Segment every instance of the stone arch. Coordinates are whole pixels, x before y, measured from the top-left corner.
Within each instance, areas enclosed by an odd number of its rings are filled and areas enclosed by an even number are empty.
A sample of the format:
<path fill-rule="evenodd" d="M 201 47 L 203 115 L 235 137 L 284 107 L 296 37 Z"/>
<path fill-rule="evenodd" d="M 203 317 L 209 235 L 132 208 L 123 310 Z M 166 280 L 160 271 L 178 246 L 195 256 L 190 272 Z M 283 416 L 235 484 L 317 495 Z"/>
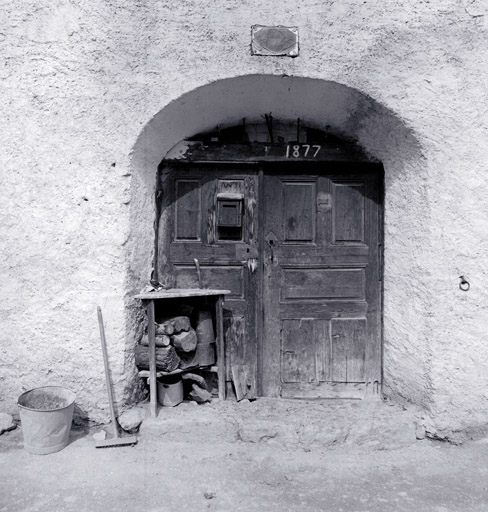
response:
<path fill-rule="evenodd" d="M 414 272 L 419 280 L 428 271 L 429 235 L 425 228 L 429 207 L 427 190 L 423 183 L 426 170 L 421 145 L 412 129 L 392 111 L 369 96 L 353 88 L 334 82 L 311 78 L 267 75 L 247 75 L 216 81 L 186 93 L 166 105 L 146 124 L 132 151 L 131 232 L 128 255 L 128 297 L 145 285 L 151 276 L 154 253 L 155 190 L 158 165 L 172 147 L 180 141 L 196 134 L 213 130 L 218 124 L 222 127 L 237 125 L 244 118 L 249 122 L 262 120 L 263 114 L 272 112 L 274 118 L 286 120 L 299 118 L 309 125 L 355 141 L 370 155 L 384 164 L 385 179 L 384 348 L 385 392 L 426 406 L 430 399 L 428 329 L 425 311 L 429 309 L 428 291 L 413 287 L 411 277 Z M 128 299 L 129 318 L 135 318 L 135 304 Z"/>

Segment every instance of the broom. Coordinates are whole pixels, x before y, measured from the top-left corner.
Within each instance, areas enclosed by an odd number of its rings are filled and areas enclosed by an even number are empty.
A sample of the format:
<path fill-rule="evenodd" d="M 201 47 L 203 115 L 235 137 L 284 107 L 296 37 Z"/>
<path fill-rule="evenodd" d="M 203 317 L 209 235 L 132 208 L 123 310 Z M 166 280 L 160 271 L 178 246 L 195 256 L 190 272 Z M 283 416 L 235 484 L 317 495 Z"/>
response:
<path fill-rule="evenodd" d="M 119 436 L 118 428 L 115 413 L 113 397 L 109 372 L 108 359 L 105 335 L 101 308 L 97 305 L 98 319 L 104 363 L 110 410 L 114 433 L 113 439 L 110 439 L 96 442 L 96 448 L 103 448 L 112 447 L 133 445 L 137 443 L 137 437 L 133 436 L 123 438 Z"/>

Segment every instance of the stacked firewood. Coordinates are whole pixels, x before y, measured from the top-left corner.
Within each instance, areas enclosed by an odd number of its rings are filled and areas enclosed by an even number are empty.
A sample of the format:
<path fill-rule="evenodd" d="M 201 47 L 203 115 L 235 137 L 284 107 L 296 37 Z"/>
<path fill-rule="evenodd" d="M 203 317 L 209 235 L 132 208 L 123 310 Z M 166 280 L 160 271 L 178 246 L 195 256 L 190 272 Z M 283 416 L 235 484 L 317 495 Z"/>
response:
<path fill-rule="evenodd" d="M 195 328 L 193 327 L 189 316 L 184 315 L 171 317 L 160 320 L 155 326 L 156 364 L 157 371 L 172 372 L 178 369 L 185 370 L 201 367 L 207 367 L 215 364 L 215 338 L 211 312 L 204 309 L 194 312 L 192 316 Z M 191 386 L 189 398 L 198 402 L 204 402 L 211 399 L 211 394 L 206 390 L 205 379 L 197 374 L 193 373 L 185 373 L 182 378 Z M 135 349 L 135 361 L 140 370 L 149 370 L 149 356 L 148 337 L 146 333 Z"/>
<path fill-rule="evenodd" d="M 189 359 L 189 354 L 195 353 L 198 342 L 196 332 L 192 327 L 189 316 L 174 316 L 163 320 L 155 325 L 156 367 L 158 371 L 170 372 L 180 368 L 186 368 L 184 361 Z M 149 369 L 149 357 L 148 338 L 147 334 L 142 338 L 141 344 L 136 345 L 135 354 L 135 361 L 137 366 L 141 369 Z"/>
<path fill-rule="evenodd" d="M 215 364 L 215 339 L 211 311 L 205 310 L 193 311 L 189 306 L 185 314 L 162 319 L 155 324 L 156 366 L 157 371 L 169 373 L 178 369 L 185 370 L 201 367 L 207 367 Z M 188 398 L 197 402 L 205 402 L 211 400 L 211 394 L 207 389 L 205 379 L 197 373 L 189 373 L 185 372 L 182 377 L 188 394 Z M 149 358 L 148 335 L 145 334 L 140 343 L 135 348 L 135 361 L 140 370 L 149 370 Z M 165 377 L 160 377 L 161 381 L 164 382 Z M 192 318 L 194 327 L 188 315 Z"/>

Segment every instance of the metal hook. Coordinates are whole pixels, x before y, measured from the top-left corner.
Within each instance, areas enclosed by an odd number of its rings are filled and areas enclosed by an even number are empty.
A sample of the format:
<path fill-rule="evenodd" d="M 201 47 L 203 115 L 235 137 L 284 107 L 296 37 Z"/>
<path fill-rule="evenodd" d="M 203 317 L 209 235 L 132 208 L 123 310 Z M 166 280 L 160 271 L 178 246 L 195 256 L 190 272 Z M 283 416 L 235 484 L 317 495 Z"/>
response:
<path fill-rule="evenodd" d="M 202 288 L 202 284 L 201 273 L 200 267 L 199 260 L 195 258 L 194 261 L 197 273 L 197 276 L 200 290 Z"/>
<path fill-rule="evenodd" d="M 268 239 L 270 240 L 267 240 L 268 245 L 270 249 L 270 260 L 272 264 L 274 261 L 274 240 L 272 239 Z"/>
<path fill-rule="evenodd" d="M 249 258 L 247 261 L 247 267 L 248 269 L 251 274 L 255 273 L 258 267 L 257 259 L 253 258 Z"/>
<path fill-rule="evenodd" d="M 466 279 L 464 276 L 459 276 L 460 280 L 459 288 L 463 291 L 468 291 L 470 288 L 470 284 Z"/>

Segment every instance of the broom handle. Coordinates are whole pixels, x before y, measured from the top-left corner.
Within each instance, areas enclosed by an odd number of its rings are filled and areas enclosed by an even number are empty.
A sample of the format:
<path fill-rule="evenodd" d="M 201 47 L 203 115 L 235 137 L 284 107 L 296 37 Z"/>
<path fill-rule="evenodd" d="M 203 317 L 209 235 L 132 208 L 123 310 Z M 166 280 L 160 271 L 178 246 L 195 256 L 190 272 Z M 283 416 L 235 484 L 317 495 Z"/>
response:
<path fill-rule="evenodd" d="M 117 438 L 119 437 L 114 407 L 114 403 L 111 384 L 109 370 L 107 350 L 106 343 L 104 327 L 103 322 L 102 312 L 100 306 L 97 306 L 98 319 L 100 334 L 102 349 L 105 370 L 106 382 L 108 394 L 111 417 L 113 425 L 114 433 L 114 437 Z"/>

